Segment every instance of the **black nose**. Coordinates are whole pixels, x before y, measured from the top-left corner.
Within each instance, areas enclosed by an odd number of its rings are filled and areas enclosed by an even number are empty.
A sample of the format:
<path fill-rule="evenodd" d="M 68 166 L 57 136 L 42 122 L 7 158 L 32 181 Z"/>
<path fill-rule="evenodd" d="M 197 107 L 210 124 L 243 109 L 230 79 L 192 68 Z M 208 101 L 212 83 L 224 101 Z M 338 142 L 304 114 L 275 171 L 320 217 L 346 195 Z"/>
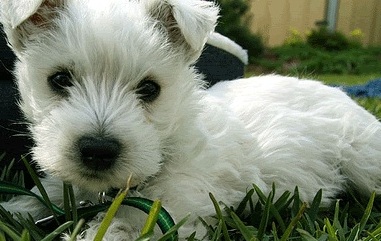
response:
<path fill-rule="evenodd" d="M 120 153 L 121 145 L 117 140 L 109 138 L 99 137 L 93 137 L 85 136 L 79 139 L 78 144 L 82 162 L 87 167 L 91 169 L 96 171 L 103 170 L 110 168 L 115 162 L 117 158 Z"/>

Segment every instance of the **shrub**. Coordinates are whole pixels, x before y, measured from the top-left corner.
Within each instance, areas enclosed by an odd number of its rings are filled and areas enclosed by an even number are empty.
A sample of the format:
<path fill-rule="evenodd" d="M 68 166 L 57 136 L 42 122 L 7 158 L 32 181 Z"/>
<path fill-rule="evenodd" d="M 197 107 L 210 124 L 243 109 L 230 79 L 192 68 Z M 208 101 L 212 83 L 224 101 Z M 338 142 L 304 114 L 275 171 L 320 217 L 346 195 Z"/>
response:
<path fill-rule="evenodd" d="M 289 34 L 286 38 L 284 42 L 285 45 L 295 46 L 300 45 L 304 45 L 305 42 L 304 37 L 297 29 L 291 28 Z"/>
<path fill-rule="evenodd" d="M 335 31 L 336 32 L 331 32 L 326 28 L 322 27 L 322 28 L 312 30 L 310 34 L 307 37 L 307 43 L 313 47 L 329 51 L 339 51 L 347 49 L 351 48 L 350 47 L 350 42 L 347 37 L 343 34 L 339 32 Z"/>

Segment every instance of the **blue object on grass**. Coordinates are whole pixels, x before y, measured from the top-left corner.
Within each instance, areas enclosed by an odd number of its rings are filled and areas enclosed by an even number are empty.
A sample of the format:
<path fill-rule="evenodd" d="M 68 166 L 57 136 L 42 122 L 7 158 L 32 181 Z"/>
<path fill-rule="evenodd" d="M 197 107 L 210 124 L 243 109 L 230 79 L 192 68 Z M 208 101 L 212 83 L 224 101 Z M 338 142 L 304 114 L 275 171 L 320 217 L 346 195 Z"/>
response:
<path fill-rule="evenodd" d="M 341 87 L 347 94 L 358 97 L 377 97 L 381 98 L 381 78 L 379 79 L 372 80 L 362 85 L 347 86 L 343 86 Z"/>

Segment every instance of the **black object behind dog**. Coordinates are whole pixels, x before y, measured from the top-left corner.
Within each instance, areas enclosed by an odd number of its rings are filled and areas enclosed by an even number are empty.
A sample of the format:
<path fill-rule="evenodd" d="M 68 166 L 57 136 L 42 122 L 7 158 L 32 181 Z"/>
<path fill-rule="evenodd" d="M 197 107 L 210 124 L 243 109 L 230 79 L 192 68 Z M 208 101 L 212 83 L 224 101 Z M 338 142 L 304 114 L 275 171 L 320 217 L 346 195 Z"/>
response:
<path fill-rule="evenodd" d="M 3 166 L 9 163 L 12 159 L 16 159 L 15 168 L 18 169 L 23 169 L 23 163 L 16 160 L 20 160 L 22 154 L 28 153 L 29 148 L 32 144 L 31 140 L 27 137 L 27 129 L 20 110 L 17 105 L 17 102 L 19 98 L 15 83 L 12 76 L 12 70 L 15 57 L 9 48 L 3 35 L 1 35 L 0 40 L 0 155 L 5 154 L 2 160 L 0 160 L 0 172 Z"/>

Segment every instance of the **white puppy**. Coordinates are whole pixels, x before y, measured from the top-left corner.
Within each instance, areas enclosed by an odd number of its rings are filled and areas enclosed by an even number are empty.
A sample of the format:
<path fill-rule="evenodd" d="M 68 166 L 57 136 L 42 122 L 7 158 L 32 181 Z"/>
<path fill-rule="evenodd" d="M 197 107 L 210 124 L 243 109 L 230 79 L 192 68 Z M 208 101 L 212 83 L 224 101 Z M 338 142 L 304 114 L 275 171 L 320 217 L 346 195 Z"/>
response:
<path fill-rule="evenodd" d="M 34 159 L 42 169 L 53 176 L 44 182 L 53 200 L 61 204 L 61 180 L 71 183 L 77 187 L 78 200 L 95 199 L 99 191 L 124 187 L 127 177 L 132 174 L 132 185 L 138 188 L 138 195 L 151 199 L 161 199 L 164 207 L 178 220 L 191 213 L 191 219 L 180 235 L 184 237 L 197 228 L 199 238 L 204 234 L 196 218 L 214 215 L 214 208 L 208 196 L 209 191 L 229 206 L 236 206 L 245 195 L 247 188 L 254 183 L 267 193 L 274 182 L 279 193 L 299 187 L 301 198 L 310 202 L 318 190 L 323 188 L 323 203 L 327 204 L 339 193 L 352 186 L 366 194 L 374 190 L 381 194 L 381 125 L 377 119 L 356 104 L 339 89 L 325 86 L 317 82 L 273 75 L 220 83 L 208 90 L 203 89 L 202 80 L 192 66 L 199 56 L 209 35 L 213 30 L 217 20 L 218 10 L 212 2 L 195 0 L 1 0 L 1 20 L 11 46 L 17 57 L 15 74 L 22 99 L 20 105 L 30 125 L 30 130 L 36 144 L 32 151 Z M 145 216 L 132 208 L 124 208 L 115 220 L 104 240 L 130 240 L 136 236 Z M 12 212 L 30 213 L 37 218 L 44 215 L 43 208 L 24 197 L 2 205 Z M 91 241 L 99 222 L 97 218 L 93 220 L 83 239 Z"/>

